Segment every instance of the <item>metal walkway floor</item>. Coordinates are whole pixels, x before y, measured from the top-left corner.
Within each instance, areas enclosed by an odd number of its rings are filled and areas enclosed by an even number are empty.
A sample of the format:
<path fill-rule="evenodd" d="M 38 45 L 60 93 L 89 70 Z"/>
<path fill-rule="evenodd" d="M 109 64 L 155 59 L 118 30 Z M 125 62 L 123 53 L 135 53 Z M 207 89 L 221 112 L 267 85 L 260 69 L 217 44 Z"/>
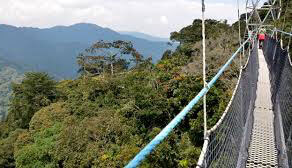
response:
<path fill-rule="evenodd" d="M 278 167 L 277 154 L 274 132 L 274 115 L 272 110 L 271 91 L 271 87 L 269 77 L 269 72 L 267 64 L 263 54 L 262 50 L 258 50 L 259 64 L 259 75 L 257 87 L 257 96 L 255 104 L 254 115 L 254 121 L 251 140 L 250 145 L 248 151 L 249 154 L 246 166 L 248 168 L 271 168 Z"/>

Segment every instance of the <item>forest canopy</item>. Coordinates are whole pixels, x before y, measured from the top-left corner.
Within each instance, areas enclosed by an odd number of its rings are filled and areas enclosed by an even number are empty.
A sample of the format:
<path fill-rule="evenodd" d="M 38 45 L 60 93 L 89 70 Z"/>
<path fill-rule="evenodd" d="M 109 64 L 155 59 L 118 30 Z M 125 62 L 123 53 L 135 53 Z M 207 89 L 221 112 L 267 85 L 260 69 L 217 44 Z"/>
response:
<path fill-rule="evenodd" d="M 164 53 L 162 59 L 156 64 L 152 64 L 152 61 L 143 59 L 128 42 L 110 43 L 98 41 L 78 56 L 80 77 L 74 80 L 67 80 L 57 81 L 44 72 L 25 73 L 22 82 L 12 84 L 12 97 L 10 101 L 9 114 L 5 122 L 0 123 L 0 167 L 63 167 L 67 168 L 82 167 L 86 168 L 93 167 L 123 167 L 154 137 L 196 96 L 203 86 L 202 78 L 201 51 L 201 20 L 195 20 L 192 24 L 177 32 L 171 33 L 171 39 L 181 43 L 175 51 L 168 50 Z M 177 129 L 142 163 L 141 167 L 145 168 L 156 167 L 195 167 L 200 154 L 203 141 L 203 121 L 202 102 L 198 103 Z M 210 79 L 227 60 L 239 45 L 237 27 L 228 25 L 225 21 L 206 20 L 207 32 L 207 65 L 208 79 Z M 222 115 L 231 96 L 239 74 L 239 60 L 237 58 L 207 95 L 208 109 L 208 126 L 212 127 Z M 120 54 L 131 54 L 136 62 L 133 66 L 121 66 L 125 68 L 115 68 L 118 59 L 113 59 L 115 55 L 102 55 L 95 49 L 115 47 L 118 49 L 122 46 L 130 50 L 121 50 Z"/>

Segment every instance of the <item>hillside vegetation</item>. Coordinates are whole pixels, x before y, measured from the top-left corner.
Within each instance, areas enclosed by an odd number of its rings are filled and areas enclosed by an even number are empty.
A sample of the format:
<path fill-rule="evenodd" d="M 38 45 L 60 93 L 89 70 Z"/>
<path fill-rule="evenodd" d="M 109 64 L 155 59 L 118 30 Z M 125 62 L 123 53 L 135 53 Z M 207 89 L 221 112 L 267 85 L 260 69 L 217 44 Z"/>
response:
<path fill-rule="evenodd" d="M 0 167 L 44 167 L 48 168 L 63 167 L 67 168 L 82 167 L 86 168 L 93 167 L 107 168 L 112 167 L 123 167 L 156 135 L 162 130 L 203 87 L 201 71 L 201 20 L 195 20 L 192 25 L 185 27 L 181 31 L 172 33 L 171 39 L 180 42 L 180 46 L 174 52 L 166 51 L 163 55 L 161 61 L 154 65 L 150 60 L 141 60 L 131 68 L 112 73 L 105 71 L 94 76 L 84 73 L 76 80 L 55 81 L 52 77 L 44 73 L 26 73 L 22 82 L 18 84 L 14 83 L 12 87 L 13 92 L 7 121 L 0 124 Z M 195 167 L 203 141 L 203 123 L 202 102 L 200 102 L 180 125 L 143 163 L 141 167 L 147 168 L 154 167 Z M 223 22 L 212 20 L 207 20 L 207 51 L 208 76 L 209 80 L 223 63 L 229 58 L 231 54 L 238 46 L 236 29 Z M 208 106 L 208 127 L 213 126 L 221 116 L 230 98 L 239 70 L 237 59 L 224 75 L 210 91 L 207 98 Z"/>

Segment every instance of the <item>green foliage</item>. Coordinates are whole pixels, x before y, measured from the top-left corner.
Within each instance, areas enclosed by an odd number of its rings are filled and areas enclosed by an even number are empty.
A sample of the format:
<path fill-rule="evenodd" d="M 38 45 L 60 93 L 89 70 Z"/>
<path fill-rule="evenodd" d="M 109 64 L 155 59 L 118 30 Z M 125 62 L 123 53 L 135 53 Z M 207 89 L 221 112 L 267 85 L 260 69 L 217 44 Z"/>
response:
<path fill-rule="evenodd" d="M 56 145 L 56 139 L 58 135 L 59 131 L 60 133 L 61 124 L 56 124 L 52 127 L 50 127 L 42 130 L 31 135 L 30 134 L 26 135 L 20 135 L 16 143 L 17 145 L 17 148 L 14 154 L 16 159 L 16 165 L 17 167 L 21 167 L 28 168 L 35 167 L 42 168 L 40 167 L 49 168 L 53 168 L 58 167 L 57 159 L 54 157 L 53 150 Z M 30 139 L 26 144 L 23 143 L 25 138 Z M 30 137 L 24 137 L 26 136 L 32 136 Z"/>
<path fill-rule="evenodd" d="M 15 167 L 15 162 L 14 151 L 15 143 L 19 135 L 23 132 L 25 131 L 18 129 L 10 133 L 8 137 L 0 139 L 0 167 L 5 168 L 11 168 Z M 2 126 L 1 124 L 0 126 Z"/>
<path fill-rule="evenodd" d="M 171 33 L 171 38 L 169 39 L 174 40 L 180 42 L 181 44 L 188 43 L 193 43 L 201 41 L 202 37 L 202 21 L 199 19 L 195 19 L 197 20 L 194 20 L 192 25 L 186 27 L 180 30 L 180 32 L 175 32 Z M 224 22 L 211 19 L 207 19 L 205 22 L 206 26 L 206 38 L 217 37 L 226 30 L 230 28 L 229 27 L 227 24 L 227 20 L 223 21 Z"/>
<path fill-rule="evenodd" d="M 292 2 L 288 0 L 282 0 L 282 11 L 280 20 L 276 21 L 275 25 L 280 29 L 285 31 L 287 32 L 291 32 L 292 23 L 291 18 L 292 20 Z"/>
<path fill-rule="evenodd" d="M 202 87 L 201 78 L 174 72 L 175 67 L 170 66 L 169 73 L 164 73 L 160 63 L 154 70 L 143 70 L 139 69 L 128 72 L 115 77 L 107 78 L 98 77 L 92 78 L 82 78 L 71 81 L 60 81 L 56 87 L 51 88 L 51 90 L 60 90 L 60 98 L 58 103 L 51 104 L 35 113 L 30 122 L 28 131 L 19 135 L 15 144 L 14 159 L 15 157 L 17 167 L 114 167 L 122 167 L 146 144 L 199 92 Z M 191 130 L 193 121 L 197 118 L 197 113 L 202 110 L 201 106 L 195 108 L 188 118 L 179 127 L 147 160 L 142 167 L 187 167 L 195 165 L 200 153 L 200 147 L 202 143 L 201 130 L 197 131 Z M 212 89 L 208 100 L 212 107 L 208 112 L 210 116 L 215 116 L 214 112 L 219 113 L 220 100 L 215 100 L 220 94 L 224 94 L 223 89 Z M 195 143 L 194 139 L 200 140 Z"/>
<path fill-rule="evenodd" d="M 28 128 L 29 123 L 35 112 L 44 107 L 55 101 L 58 95 L 56 88 L 56 82 L 50 77 L 45 73 L 26 73 L 23 80 L 20 84 L 14 83 L 12 85 L 12 90 L 13 92 L 11 101 L 11 105 L 9 109 L 8 122 L 12 122 L 18 128 Z"/>

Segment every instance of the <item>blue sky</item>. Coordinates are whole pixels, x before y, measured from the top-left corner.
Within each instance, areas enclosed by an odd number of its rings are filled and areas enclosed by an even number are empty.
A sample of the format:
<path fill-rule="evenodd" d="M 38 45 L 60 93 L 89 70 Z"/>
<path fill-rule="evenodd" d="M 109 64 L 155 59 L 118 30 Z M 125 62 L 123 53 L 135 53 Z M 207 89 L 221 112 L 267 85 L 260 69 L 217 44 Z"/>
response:
<path fill-rule="evenodd" d="M 191 24 L 193 19 L 201 17 L 201 0 L 0 0 L 0 23 L 18 26 L 40 27 L 41 28 L 51 27 L 57 25 L 71 25 L 76 23 L 85 22 L 97 24 L 104 27 L 108 27 L 117 31 L 135 31 L 142 32 L 161 37 L 168 37 L 171 32 L 180 30 L 184 26 Z M 205 0 L 207 9 L 206 14 L 208 18 L 221 19 L 227 19 L 231 23 L 237 19 L 237 9 L 236 0 Z M 241 11 L 244 11 L 244 0 L 239 0 L 241 4 Z"/>

